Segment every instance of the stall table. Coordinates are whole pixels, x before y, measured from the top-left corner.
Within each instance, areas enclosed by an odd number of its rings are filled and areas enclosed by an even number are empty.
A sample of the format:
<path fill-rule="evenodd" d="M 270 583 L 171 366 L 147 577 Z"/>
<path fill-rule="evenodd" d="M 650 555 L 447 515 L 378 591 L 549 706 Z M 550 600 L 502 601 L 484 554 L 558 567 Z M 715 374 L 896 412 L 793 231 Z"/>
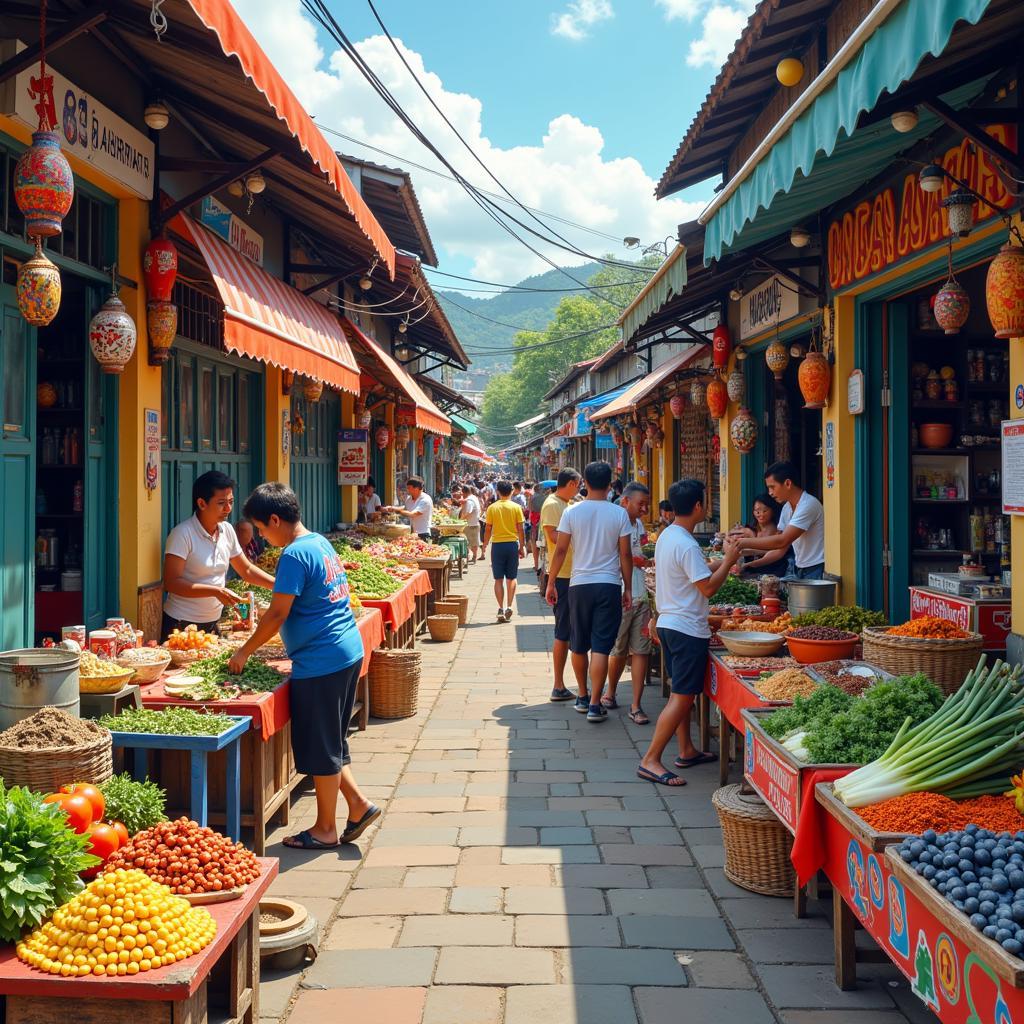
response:
<path fill-rule="evenodd" d="M 420 569 L 397 590 L 386 598 L 378 599 L 361 598 L 363 607 L 377 609 L 382 616 L 384 631 L 383 647 L 391 649 L 415 647 L 415 638 L 420 629 L 425 627 L 427 612 L 427 596 L 433 588 L 428 573 Z"/>
<path fill-rule="evenodd" d="M 6 1000 L 0 1002 L 0 1024 L 60 1024 L 70 1015 L 83 1024 L 205 1024 L 210 1021 L 257 1024 L 259 1020 L 259 902 L 278 873 L 277 859 L 260 858 L 261 874 L 237 900 L 206 906 L 218 924 L 215 938 L 203 951 L 177 963 L 134 976 L 69 978 L 42 973 L 17 959 L 13 945 L 0 949 L 0 989 Z"/>
<path fill-rule="evenodd" d="M 468 539 L 463 535 L 438 538 L 437 543 L 450 549 L 452 561 L 451 571 L 454 578 L 459 579 L 463 578 L 468 561 L 469 553 Z"/>

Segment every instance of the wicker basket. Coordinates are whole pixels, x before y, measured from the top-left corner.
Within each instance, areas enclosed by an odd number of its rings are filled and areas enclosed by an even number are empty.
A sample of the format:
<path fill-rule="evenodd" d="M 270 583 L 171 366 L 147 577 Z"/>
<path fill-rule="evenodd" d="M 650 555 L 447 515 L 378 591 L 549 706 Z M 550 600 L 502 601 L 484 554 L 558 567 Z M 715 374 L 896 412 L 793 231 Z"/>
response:
<path fill-rule="evenodd" d="M 432 640 L 439 642 L 449 642 L 454 640 L 460 623 L 457 614 L 434 614 L 427 617 L 427 624 Z"/>
<path fill-rule="evenodd" d="M 398 719 L 415 715 L 417 711 L 421 661 L 420 651 L 394 650 L 378 648 L 372 654 L 368 678 L 370 713 L 373 717 L 383 719 Z"/>
<path fill-rule="evenodd" d="M 438 615 L 455 615 L 458 619 L 458 625 L 465 625 L 465 620 L 461 603 L 449 597 L 437 599 L 434 603 L 434 612 Z"/>
<path fill-rule="evenodd" d="M 467 523 L 458 523 L 454 524 L 442 524 L 431 527 L 439 536 L 446 537 L 452 537 L 465 534 Z"/>
<path fill-rule="evenodd" d="M 0 747 L 0 776 L 7 786 L 19 785 L 41 793 L 56 793 L 61 786 L 85 780 L 100 786 L 111 778 L 113 771 L 111 734 L 105 729 L 105 735 L 88 744 L 40 750 Z"/>
<path fill-rule="evenodd" d="M 460 625 L 465 625 L 468 619 L 469 595 L 461 594 L 450 593 L 444 600 L 447 604 L 456 604 Z"/>
<path fill-rule="evenodd" d="M 89 694 L 106 694 L 117 693 L 128 683 L 132 680 L 136 673 L 132 668 L 109 675 L 99 676 L 79 676 L 79 692 Z"/>
<path fill-rule="evenodd" d="M 726 857 L 724 872 L 729 881 L 743 888 L 766 895 L 788 897 L 794 894 L 795 874 L 790 858 L 793 838 L 769 807 L 755 794 L 743 794 L 739 785 L 730 785 L 717 790 L 711 797 L 721 824 Z"/>
<path fill-rule="evenodd" d="M 895 675 L 923 672 L 947 695 L 956 691 L 970 671 L 976 666 L 984 646 L 984 639 L 981 634 L 971 633 L 969 637 L 961 639 L 924 639 L 888 634 L 887 627 L 865 627 L 863 634 L 863 659 L 880 667 Z"/>

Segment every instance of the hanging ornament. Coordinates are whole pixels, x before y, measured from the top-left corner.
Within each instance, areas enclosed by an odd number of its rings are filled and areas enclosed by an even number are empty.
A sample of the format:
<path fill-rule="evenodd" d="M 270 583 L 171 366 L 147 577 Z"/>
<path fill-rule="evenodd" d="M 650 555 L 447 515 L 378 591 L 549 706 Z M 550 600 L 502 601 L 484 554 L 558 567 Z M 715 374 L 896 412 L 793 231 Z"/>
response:
<path fill-rule="evenodd" d="M 162 237 L 157 237 L 150 241 L 144 250 L 142 264 L 147 296 L 150 301 L 170 301 L 178 269 L 178 253 L 172 241 Z"/>
<path fill-rule="evenodd" d="M 52 383 L 44 381 L 37 386 L 37 403 L 40 408 L 52 408 L 57 404 L 58 396 L 56 389 Z"/>
<path fill-rule="evenodd" d="M 828 361 L 822 353 L 816 350 L 811 350 L 800 364 L 798 371 L 798 383 L 805 402 L 805 409 L 821 409 L 826 406 L 830 389 L 831 369 Z"/>
<path fill-rule="evenodd" d="M 372 421 L 372 415 L 365 405 L 360 405 L 356 411 L 356 424 L 359 429 L 368 429 Z"/>
<path fill-rule="evenodd" d="M 706 408 L 706 383 L 700 378 L 694 378 L 691 384 L 690 394 L 691 404 L 698 409 Z"/>
<path fill-rule="evenodd" d="M 423 457 L 425 454 L 425 442 L 424 438 L 421 433 L 417 440 L 417 453 L 419 457 Z"/>
<path fill-rule="evenodd" d="M 955 278 L 952 263 L 952 239 L 950 239 L 947 252 L 949 276 L 946 282 L 936 295 L 933 308 L 936 321 L 947 335 L 957 334 L 968 318 L 970 310 L 970 301 L 968 293 Z"/>
<path fill-rule="evenodd" d="M 725 414 L 728 406 L 728 393 L 726 385 L 716 374 L 708 383 L 706 389 L 706 404 L 711 417 L 718 420 Z"/>
<path fill-rule="evenodd" d="M 740 454 L 746 454 L 752 451 L 757 443 L 758 433 L 757 421 L 751 412 L 745 408 L 740 409 L 730 426 L 730 438 L 733 446 Z"/>
<path fill-rule="evenodd" d="M 747 350 L 743 348 L 739 348 L 736 353 L 736 360 L 739 362 L 743 362 L 748 358 L 748 354 Z"/>
<path fill-rule="evenodd" d="M 89 338 L 91 351 L 105 373 L 121 374 L 136 348 L 137 332 L 135 324 L 118 295 L 116 263 L 111 269 L 112 293 L 90 322 Z"/>
<path fill-rule="evenodd" d="M 639 449 L 643 439 L 643 433 L 639 425 L 633 424 L 628 428 L 629 432 L 630 442 L 633 446 L 635 448 Z"/>
<path fill-rule="evenodd" d="M 713 364 L 716 369 L 724 369 L 728 364 L 731 347 L 731 335 L 729 329 L 724 323 L 720 323 L 714 330 L 712 334 L 712 346 Z"/>
<path fill-rule="evenodd" d="M 281 383 L 282 389 L 282 395 L 289 395 L 294 384 L 294 371 L 287 369 L 282 369 Z"/>
<path fill-rule="evenodd" d="M 410 438 L 410 431 L 408 425 L 399 425 L 396 430 L 395 435 L 395 445 L 399 448 L 404 448 L 408 445 Z"/>
<path fill-rule="evenodd" d="M 59 311 L 62 289 L 59 269 L 43 254 L 40 238 L 35 239 L 35 255 L 20 266 L 17 277 L 16 293 L 19 310 L 24 319 L 33 326 L 46 326 L 51 323 Z"/>
<path fill-rule="evenodd" d="M 986 300 L 989 316 L 996 338 L 1015 338 L 1024 337 L 1024 249 L 1007 241 L 989 267 L 986 279 Z"/>
<path fill-rule="evenodd" d="M 967 237 L 972 229 L 974 221 L 974 195 L 967 189 L 959 187 L 941 201 L 941 205 L 946 211 L 950 234 Z"/>
<path fill-rule="evenodd" d="M 177 334 L 178 309 L 176 304 L 170 301 L 152 300 L 147 303 L 147 331 L 149 339 L 149 365 L 160 365 L 168 361 L 172 345 Z"/>
<path fill-rule="evenodd" d="M 745 396 L 745 376 L 742 371 L 737 368 L 732 371 L 729 375 L 726 382 L 727 391 L 729 400 L 741 404 Z"/>
<path fill-rule="evenodd" d="M 307 402 L 314 403 L 320 400 L 324 387 L 323 382 L 319 380 L 310 378 L 303 383 L 303 395 Z"/>
<path fill-rule="evenodd" d="M 685 409 L 685 398 L 680 392 L 670 397 L 669 406 L 672 416 L 676 419 L 682 419 Z"/>
<path fill-rule="evenodd" d="M 645 431 L 645 436 L 647 441 L 653 443 L 658 427 L 654 421 L 648 421 L 644 429 Z"/>
<path fill-rule="evenodd" d="M 767 347 L 765 354 L 766 363 L 772 372 L 776 380 L 781 380 L 790 360 L 790 356 L 786 346 L 777 339 Z"/>
<path fill-rule="evenodd" d="M 375 441 L 379 449 L 383 449 L 387 448 L 391 439 L 391 435 L 390 428 L 386 425 L 380 425 L 375 432 Z"/>

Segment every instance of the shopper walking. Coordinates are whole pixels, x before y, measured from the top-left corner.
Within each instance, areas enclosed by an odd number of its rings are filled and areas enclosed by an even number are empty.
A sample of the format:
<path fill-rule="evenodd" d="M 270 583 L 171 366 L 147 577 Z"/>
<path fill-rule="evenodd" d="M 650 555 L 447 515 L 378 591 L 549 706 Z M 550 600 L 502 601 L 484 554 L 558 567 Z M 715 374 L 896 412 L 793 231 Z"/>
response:
<path fill-rule="evenodd" d="M 297 772 L 313 776 L 318 814 L 313 826 L 283 840 L 286 846 L 307 850 L 323 850 L 357 839 L 382 812 L 362 794 L 351 771 L 347 734 L 363 660 L 363 645 L 350 605 L 347 579 L 339 556 L 325 538 L 302 525 L 298 498 L 287 486 L 277 482 L 260 484 L 245 502 L 244 512 L 267 542 L 282 549 L 270 606 L 261 616 L 253 634 L 229 660 L 229 672 L 239 674 L 250 656 L 279 631 L 292 664 L 290 683 L 291 744 Z M 339 838 L 336 816 L 339 790 L 348 807 L 348 821 Z"/>
<path fill-rule="evenodd" d="M 609 660 L 608 693 L 602 700 L 603 706 L 610 711 L 619 707 L 616 698 L 618 684 L 629 659 L 632 695 L 629 717 L 637 725 L 649 724 L 649 719 L 642 709 L 641 704 L 652 648 L 649 632 L 651 613 L 647 592 L 644 568 L 648 563 L 643 554 L 642 548 L 647 539 L 645 521 L 650 511 L 650 491 L 645 485 L 634 481 L 625 485 L 620 503 L 627 513 L 631 526 L 630 538 L 632 559 L 632 604 L 628 609 L 624 608 L 620 628 Z"/>
<path fill-rule="evenodd" d="M 470 564 L 474 564 L 482 556 L 481 549 L 481 532 L 480 519 L 482 511 L 480 500 L 477 496 L 475 486 L 471 484 L 466 484 L 461 493 L 460 517 L 467 522 L 466 535 Z"/>
<path fill-rule="evenodd" d="M 568 593 L 570 620 L 570 649 L 575 670 L 587 672 L 589 686 L 587 720 L 596 724 L 608 718 L 601 698 L 607 676 L 609 656 L 618 634 L 623 609 L 632 605 L 632 564 L 629 517 L 621 506 L 607 500 L 612 470 L 605 462 L 591 462 L 584 470 L 587 498 L 565 510 L 559 523 L 557 541 L 550 568 L 546 596 L 548 603 L 557 608 L 558 595 L 556 582 L 572 543 L 573 554 Z M 580 704 L 582 697 L 577 700 L 576 710 L 585 710 Z"/>
<path fill-rule="evenodd" d="M 555 582 L 556 600 L 554 607 L 554 638 L 552 647 L 554 676 L 550 700 L 554 702 L 573 700 L 574 694 L 564 686 L 565 667 L 569 659 L 569 644 L 571 633 L 568 595 L 573 563 L 572 545 L 570 542 L 557 577 L 553 577 Z M 557 541 L 558 527 L 564 513 L 576 496 L 580 485 L 580 475 L 575 469 L 567 468 L 560 471 L 556 480 L 557 489 L 544 500 L 539 516 L 539 530 L 544 536 L 537 539 L 547 545 L 547 565 L 552 563 Z M 585 660 L 578 663 L 574 658 L 573 667 L 577 685 L 578 697 L 576 701 L 576 710 L 585 711 L 589 706 Z"/>
<path fill-rule="evenodd" d="M 513 612 L 512 603 L 516 592 L 519 560 L 525 556 L 524 517 L 522 507 L 511 500 L 513 487 L 511 483 L 503 480 L 496 484 L 498 499 L 486 509 L 483 551 L 491 544 L 491 562 L 495 596 L 498 603 L 497 622 L 507 622 L 511 620 Z"/>
<path fill-rule="evenodd" d="M 723 559 L 712 573 L 691 531 L 706 517 L 704 483 L 695 479 L 684 479 L 673 484 L 668 491 L 675 514 L 675 523 L 664 528 L 658 538 L 655 551 L 657 628 L 665 662 L 665 672 L 671 683 L 671 694 L 657 721 L 652 740 L 636 771 L 640 778 L 667 786 L 680 786 L 686 784 L 678 775 L 664 768 L 662 758 L 673 733 L 677 736 L 681 756 L 674 762 L 677 768 L 684 769 L 715 759 L 712 754 L 700 751 L 693 745 L 690 729 L 693 706 L 697 695 L 703 691 L 707 663 L 710 634 L 708 620 L 709 600 L 723 583 L 740 556 L 739 542 L 734 538 L 726 538 Z"/>
<path fill-rule="evenodd" d="M 539 559 L 541 546 L 546 543 L 546 538 L 542 534 L 540 523 L 541 511 L 549 495 L 548 489 L 543 486 L 540 480 L 534 482 L 533 492 L 529 507 L 529 520 L 531 527 L 531 544 L 534 572 L 539 574 Z"/>

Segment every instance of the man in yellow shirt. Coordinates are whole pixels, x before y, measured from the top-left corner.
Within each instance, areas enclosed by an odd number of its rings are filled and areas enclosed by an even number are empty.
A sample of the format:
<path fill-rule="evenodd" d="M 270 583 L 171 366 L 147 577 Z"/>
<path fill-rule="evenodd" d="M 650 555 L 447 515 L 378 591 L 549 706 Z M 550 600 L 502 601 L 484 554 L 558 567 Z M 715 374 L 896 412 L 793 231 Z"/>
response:
<path fill-rule="evenodd" d="M 570 626 L 568 591 L 572 568 L 572 552 L 571 546 L 555 581 L 558 598 L 554 607 L 555 624 L 553 648 L 554 674 L 554 686 L 550 698 L 552 702 L 571 700 L 575 697 L 564 685 L 564 675 L 569 652 Z M 557 529 L 563 513 L 579 491 L 581 476 L 575 469 L 567 468 L 560 471 L 556 480 L 556 490 L 545 499 L 540 514 L 540 525 L 547 547 L 547 562 L 550 567 L 557 541 Z M 575 709 L 586 714 L 589 704 L 586 672 L 576 672 L 574 667 L 580 696 L 576 701 Z"/>
<path fill-rule="evenodd" d="M 510 482 L 503 480 L 496 484 L 498 499 L 487 507 L 485 519 L 486 525 L 482 549 L 484 554 L 491 543 L 491 562 L 495 596 L 498 603 L 497 622 L 509 622 L 512 616 L 512 602 L 516 591 L 519 560 L 526 555 L 523 507 L 510 500 L 513 488 Z"/>

